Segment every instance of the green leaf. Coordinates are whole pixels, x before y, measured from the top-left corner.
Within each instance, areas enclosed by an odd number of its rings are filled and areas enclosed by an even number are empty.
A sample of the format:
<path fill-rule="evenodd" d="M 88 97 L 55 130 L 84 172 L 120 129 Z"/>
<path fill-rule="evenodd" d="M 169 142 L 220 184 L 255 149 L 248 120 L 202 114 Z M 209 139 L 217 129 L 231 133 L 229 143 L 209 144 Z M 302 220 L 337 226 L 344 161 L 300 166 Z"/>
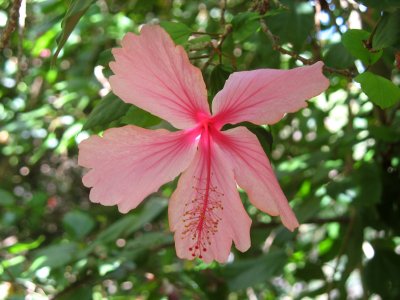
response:
<path fill-rule="evenodd" d="M 146 202 L 144 206 L 142 211 L 138 214 L 136 219 L 131 225 L 127 231 L 127 234 L 130 234 L 136 231 L 141 228 L 146 224 L 150 222 L 154 219 L 163 211 L 164 211 L 167 206 L 168 201 L 164 198 L 157 197 L 153 197 L 153 198 L 146 200 Z"/>
<path fill-rule="evenodd" d="M 163 198 L 154 197 L 146 201 L 142 210 L 136 212 L 135 214 L 126 216 L 121 219 L 110 226 L 105 230 L 99 234 L 97 238 L 97 242 L 105 243 L 114 241 L 120 237 L 125 237 L 143 227 L 144 224 L 150 222 L 162 212 L 166 208 L 167 204 L 167 200 Z"/>
<path fill-rule="evenodd" d="M 100 101 L 90 114 L 84 126 L 83 125 L 83 130 L 91 129 L 97 126 L 105 126 L 117 119 L 123 116 L 128 110 L 131 106 L 125 103 L 113 94 L 109 93 Z"/>
<path fill-rule="evenodd" d="M 14 254 L 18 254 L 25 251 L 37 248 L 45 241 L 45 237 L 44 236 L 40 236 L 39 238 L 31 242 L 23 243 L 18 243 L 12 246 L 8 249 L 8 252 Z"/>
<path fill-rule="evenodd" d="M 280 37 L 282 43 L 291 43 L 295 50 L 302 49 L 307 40 L 308 37 L 314 29 L 314 8 L 310 3 L 298 1 L 291 1 L 284 4 L 290 9 L 285 12 L 279 13 L 278 15 L 268 16 L 266 19 L 266 23 L 270 28 L 272 33 Z"/>
<path fill-rule="evenodd" d="M 374 49 L 380 49 L 392 46 L 399 48 L 400 46 L 400 11 L 399 9 L 392 13 L 384 12 L 377 26 L 377 28 L 372 40 L 372 45 Z"/>
<path fill-rule="evenodd" d="M 233 29 L 232 34 L 235 42 L 241 42 L 245 40 L 255 33 L 255 32 L 259 30 L 260 26 L 260 15 L 255 12 L 243 12 L 236 15 L 232 20 L 232 27 Z"/>
<path fill-rule="evenodd" d="M 132 223 L 134 223 L 136 219 L 136 215 L 128 215 L 121 218 L 120 219 L 109 226 L 97 236 L 96 242 L 105 243 L 114 242 L 117 238 L 122 237 L 126 235 L 125 233 Z"/>
<path fill-rule="evenodd" d="M 59 54 L 66 42 L 69 36 L 70 35 L 82 16 L 95 0 L 71 0 L 66 14 L 63 20 L 61 25 L 62 31 L 60 35 L 57 39 L 57 43 L 58 45 L 56 51 L 53 56 L 52 60 L 52 64 L 54 64 Z"/>
<path fill-rule="evenodd" d="M 114 57 L 112 53 L 112 49 L 106 49 L 99 54 L 99 57 L 97 61 L 97 65 L 100 65 L 104 67 L 104 68 L 102 71 L 103 75 L 107 78 L 108 78 L 114 74 L 111 69 L 110 70 L 109 63 L 112 61 L 114 61 Z"/>
<path fill-rule="evenodd" d="M 273 142 L 273 136 L 270 130 L 262 126 L 255 125 L 251 123 L 246 122 L 245 124 L 246 128 L 256 135 L 264 151 L 267 155 L 270 155 L 272 150 Z"/>
<path fill-rule="evenodd" d="M 268 280 L 273 276 L 282 272 L 282 270 L 287 260 L 285 252 L 281 250 L 272 251 L 267 254 L 255 259 L 243 260 L 227 266 L 223 272 L 228 280 L 228 286 L 231 291 L 235 291 L 245 289 L 258 283 L 264 282 Z"/>
<path fill-rule="evenodd" d="M 358 59 L 360 59 L 364 64 L 369 65 L 374 64 L 382 55 L 382 50 L 376 51 L 371 50 L 367 49 L 366 44 L 370 36 L 370 33 L 366 31 L 357 29 L 351 29 L 346 32 L 342 37 L 342 43 L 351 54 Z"/>
<path fill-rule="evenodd" d="M 400 88 L 393 83 L 389 80 L 385 78 L 370 72 L 364 72 L 356 77 L 354 80 L 360 83 L 362 90 L 369 98 L 372 102 L 384 109 L 390 107 L 399 102 L 400 98 Z"/>
<path fill-rule="evenodd" d="M 389 143 L 395 143 L 400 141 L 400 127 L 391 127 L 380 125 L 382 126 L 377 126 L 372 124 L 369 128 L 370 133 L 373 138 L 379 140 Z"/>
<path fill-rule="evenodd" d="M 13 195 L 9 192 L 5 190 L 1 189 L 0 190 L 0 206 L 9 206 L 13 204 L 14 204 L 15 200 Z"/>
<path fill-rule="evenodd" d="M 373 205 L 380 202 L 382 193 L 382 182 L 379 170 L 376 164 L 367 162 L 362 162 L 359 168 L 355 170 L 353 177 L 358 189 L 358 194 L 355 200 L 355 204 L 359 206 L 368 206 Z"/>
<path fill-rule="evenodd" d="M 323 279 L 325 275 L 324 274 L 321 267 L 321 264 L 310 262 L 308 260 L 304 267 L 297 269 L 295 273 L 296 277 L 306 281 L 309 281 L 313 279 Z"/>
<path fill-rule="evenodd" d="M 83 300 L 93 299 L 93 290 L 92 286 L 88 285 L 77 286 L 76 288 L 67 290 L 68 291 L 57 296 L 57 300 L 61 300 L 82 299 Z"/>
<path fill-rule="evenodd" d="M 400 1 L 398 0 L 356 0 L 356 1 L 365 5 L 366 6 L 377 9 L 382 10 L 389 10 L 397 8 L 400 8 Z"/>
<path fill-rule="evenodd" d="M 72 261 L 74 257 L 77 252 L 77 247 L 76 243 L 68 242 L 70 243 L 57 244 L 42 248 L 35 252 L 35 259 L 29 269 L 30 272 L 33 272 L 42 267 L 47 266 L 51 268 L 51 269 L 61 267 L 66 265 Z"/>
<path fill-rule="evenodd" d="M 340 69 L 343 68 L 347 68 L 352 66 L 354 62 L 354 58 L 353 57 L 348 50 L 344 47 L 342 43 L 337 43 L 330 45 L 329 48 L 324 57 L 324 61 L 327 66 Z"/>
<path fill-rule="evenodd" d="M 147 128 L 158 124 L 163 120 L 156 116 L 155 116 L 148 112 L 137 107 L 133 106 L 131 106 L 126 114 L 122 117 L 121 122 L 125 124 L 129 124 L 134 125 L 141 127 Z"/>
<path fill-rule="evenodd" d="M 364 225 L 360 216 L 360 215 L 355 214 L 352 227 L 350 229 L 350 225 L 344 226 L 342 236 L 346 235 L 345 231 L 351 229 L 350 236 L 352 237 L 347 241 L 346 252 L 347 260 L 341 277 L 341 281 L 345 282 L 352 272 L 361 265 L 362 261 L 362 256 L 363 252 L 362 249 L 362 245 L 364 241 Z"/>
<path fill-rule="evenodd" d="M 183 44 L 187 41 L 193 30 L 185 24 L 176 22 L 163 21 L 159 23 L 168 33 L 176 44 Z"/>
<path fill-rule="evenodd" d="M 129 241 L 124 248 L 120 256 L 126 259 L 133 260 L 140 254 L 147 251 L 152 248 L 160 246 L 167 243 L 172 243 L 173 239 L 172 235 L 164 232 L 149 232 L 142 235 L 134 239 Z"/>
<path fill-rule="evenodd" d="M 383 299 L 400 299 L 400 279 L 399 272 L 400 260 L 400 256 L 396 254 L 392 251 L 388 249 L 375 249 L 375 253 L 373 258 L 367 262 L 363 276 L 365 281 L 366 285 L 370 292 L 379 294 Z"/>
<path fill-rule="evenodd" d="M 72 236 L 77 239 L 80 239 L 84 237 L 94 228 L 95 224 L 94 220 L 92 218 L 89 214 L 79 211 L 72 211 L 65 214 L 65 215 L 63 219 L 63 224 L 67 232 Z"/>
<path fill-rule="evenodd" d="M 212 99 L 223 87 L 226 81 L 230 75 L 233 71 L 233 68 L 229 66 L 221 64 L 215 66 L 211 72 L 209 79 L 209 86 L 210 98 Z"/>

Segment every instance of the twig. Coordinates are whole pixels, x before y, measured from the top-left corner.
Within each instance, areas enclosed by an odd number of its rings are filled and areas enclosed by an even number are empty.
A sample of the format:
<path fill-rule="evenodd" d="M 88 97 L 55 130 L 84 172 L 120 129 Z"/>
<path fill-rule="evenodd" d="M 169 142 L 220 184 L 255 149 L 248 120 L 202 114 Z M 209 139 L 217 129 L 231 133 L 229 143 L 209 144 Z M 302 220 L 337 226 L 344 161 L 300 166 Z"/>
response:
<path fill-rule="evenodd" d="M 24 67 L 25 64 L 23 62 L 23 42 L 25 29 L 26 9 L 26 0 L 22 0 L 20 6 L 19 11 L 19 15 L 18 20 L 19 18 L 18 35 L 18 50 L 17 54 L 18 60 L 18 69 L 16 77 L 16 82 L 20 82 L 23 76 L 23 71 L 26 70 L 26 66 Z"/>
<path fill-rule="evenodd" d="M 4 49 L 7 46 L 12 33 L 15 30 L 16 26 L 19 16 L 19 11 L 21 3 L 22 0 L 14 0 L 11 6 L 11 7 L 9 15 L 5 29 L 4 29 L 0 39 L 0 51 Z"/>
<path fill-rule="evenodd" d="M 194 56 L 189 58 L 190 60 L 194 60 L 199 59 L 209 58 L 211 56 L 208 54 L 203 54 L 205 55 Z"/>
<path fill-rule="evenodd" d="M 224 33 L 222 34 L 218 43 L 216 47 L 214 45 L 213 47 L 209 56 L 211 56 L 210 57 L 202 67 L 201 69 L 204 70 L 210 65 L 213 59 L 215 54 L 218 54 L 220 63 L 221 63 L 222 59 L 222 46 L 224 42 L 227 37 L 232 31 L 232 26 L 231 24 L 227 24 L 225 27 Z"/>
<path fill-rule="evenodd" d="M 205 70 L 211 63 L 214 57 L 215 53 L 215 48 L 212 48 L 212 49 L 209 56 L 210 56 L 209 58 L 201 68 L 203 70 Z"/>
<path fill-rule="evenodd" d="M 219 56 L 219 62 L 221 65 L 222 61 L 222 46 L 227 36 L 231 33 L 233 28 L 231 24 L 225 26 L 225 30 L 222 36 L 221 37 L 220 41 L 218 45 L 218 48 L 216 49 Z"/>
<path fill-rule="evenodd" d="M 220 37 L 222 35 L 218 33 L 214 33 L 202 32 L 197 31 L 190 33 L 193 35 L 207 35 L 216 37 Z"/>
<path fill-rule="evenodd" d="M 345 76 L 346 77 L 350 80 L 356 76 L 357 74 L 357 73 L 349 69 L 339 69 L 333 68 L 326 66 L 323 67 L 324 71 L 326 71 L 328 73 L 334 73 Z"/>
<path fill-rule="evenodd" d="M 327 11 L 329 16 L 337 32 L 341 35 L 343 35 L 343 34 L 340 27 L 337 23 L 336 20 L 336 16 L 334 15 L 334 11 L 331 10 L 328 4 Z"/>
<path fill-rule="evenodd" d="M 273 49 L 283 54 L 289 55 L 290 56 L 297 60 L 301 61 L 303 64 L 310 65 L 314 63 L 314 60 L 310 59 L 308 59 L 302 56 L 291 50 L 286 49 L 281 46 L 279 42 L 279 37 L 275 36 L 269 29 L 264 19 L 262 17 L 260 20 L 262 30 L 270 40 L 272 44 Z"/>
<path fill-rule="evenodd" d="M 220 23 L 221 25 L 225 25 L 226 21 L 225 23 L 225 13 L 227 4 L 227 0 L 221 0 L 220 4 L 221 8 L 221 12 Z"/>

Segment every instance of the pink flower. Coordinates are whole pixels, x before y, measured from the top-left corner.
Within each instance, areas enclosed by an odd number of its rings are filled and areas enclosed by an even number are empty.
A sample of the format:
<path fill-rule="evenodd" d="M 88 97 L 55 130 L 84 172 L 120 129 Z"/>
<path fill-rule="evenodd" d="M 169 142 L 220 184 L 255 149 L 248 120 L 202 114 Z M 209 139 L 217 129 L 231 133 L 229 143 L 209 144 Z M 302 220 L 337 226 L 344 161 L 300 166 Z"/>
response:
<path fill-rule="evenodd" d="M 207 262 L 214 260 L 226 262 L 233 241 L 238 250 L 245 251 L 250 247 L 250 229 L 251 221 L 243 206 L 237 190 L 237 184 L 246 191 L 252 204 L 260 210 L 273 216 L 279 215 L 284 225 L 292 231 L 299 225 L 279 185 L 267 157 L 255 136 L 243 126 L 221 132 L 222 125 L 229 123 L 234 124 L 247 121 L 257 124 L 274 124 L 287 113 L 294 112 L 307 105 L 305 100 L 318 95 L 328 87 L 329 83 L 322 73 L 323 62 L 290 70 L 263 69 L 233 73 L 226 82 L 224 88 L 213 99 L 211 115 L 207 100 L 207 92 L 200 70 L 191 64 L 183 48 L 175 45 L 163 29 L 158 26 L 144 26 L 139 36 L 128 32 L 122 40 L 122 48 L 113 49 L 115 61 L 109 64 L 115 74 L 109 78 L 113 92 L 122 99 L 166 120 L 180 131 L 172 132 L 163 129 L 151 130 L 130 126 L 105 130 L 103 137 L 93 136 L 79 144 L 79 165 L 91 169 L 83 178 L 84 186 L 91 187 L 90 196 L 91 201 L 105 205 L 118 205 L 120 212 L 125 213 L 138 206 L 142 200 L 181 173 L 177 188 L 170 199 L 169 208 L 169 223 L 171 231 L 175 233 L 176 252 L 180 258 L 191 259 L 198 257 Z"/>

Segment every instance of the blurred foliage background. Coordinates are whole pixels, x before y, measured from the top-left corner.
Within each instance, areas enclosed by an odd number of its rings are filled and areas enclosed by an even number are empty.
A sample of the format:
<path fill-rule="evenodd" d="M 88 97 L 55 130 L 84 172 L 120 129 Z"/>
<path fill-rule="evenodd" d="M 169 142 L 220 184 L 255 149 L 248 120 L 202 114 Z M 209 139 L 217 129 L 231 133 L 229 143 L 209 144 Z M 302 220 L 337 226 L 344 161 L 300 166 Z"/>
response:
<path fill-rule="evenodd" d="M 400 0 L 349 0 L 211 0 L 199 1 L 177 0 L 13 0 L 0 0 L 0 235 L 0 299 L 400 299 L 400 75 Z M 232 71 L 270 67 L 288 69 L 322 59 L 326 64 L 325 73 L 332 83 L 326 93 L 311 100 L 308 107 L 272 126 L 245 125 L 257 135 L 275 167 L 280 183 L 302 225 L 293 234 L 282 227 L 279 220 L 261 213 L 249 204 L 245 193 L 240 194 L 253 221 L 251 234 L 252 246 L 245 254 L 233 249 L 227 264 L 207 264 L 198 261 L 182 261 L 176 257 L 172 235 L 169 231 L 166 206 L 177 181 L 166 185 L 135 210 L 123 216 L 114 208 L 89 203 L 87 189 L 81 184 L 82 168 L 77 166 L 77 144 L 91 134 L 101 133 L 106 128 L 130 124 L 153 128 L 170 126 L 161 120 L 137 108 L 125 104 L 110 93 L 106 78 L 111 74 L 107 63 L 112 60 L 110 49 L 117 46 L 125 32 L 138 32 L 143 23 L 161 23 L 177 43 L 184 46 L 194 64 L 201 67 L 209 90 L 210 101 Z"/>

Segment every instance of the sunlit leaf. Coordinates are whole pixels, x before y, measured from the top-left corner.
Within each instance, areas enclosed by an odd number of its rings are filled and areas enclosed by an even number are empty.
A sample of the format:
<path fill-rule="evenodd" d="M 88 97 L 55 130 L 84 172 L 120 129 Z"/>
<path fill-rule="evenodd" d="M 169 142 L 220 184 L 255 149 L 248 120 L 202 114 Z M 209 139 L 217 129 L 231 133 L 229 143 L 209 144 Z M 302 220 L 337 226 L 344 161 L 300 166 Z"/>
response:
<path fill-rule="evenodd" d="M 30 267 L 29 271 L 33 272 L 42 267 L 46 266 L 52 268 L 50 269 L 57 268 L 64 266 L 72 261 L 74 257 L 77 253 L 77 245 L 73 242 L 65 243 L 56 244 L 46 247 L 40 249 L 35 252 L 35 259 Z"/>
<path fill-rule="evenodd" d="M 174 42 L 178 44 L 182 44 L 186 42 L 187 42 L 188 39 L 193 30 L 186 25 L 182 23 L 165 21 L 161 21 L 160 24 L 170 35 Z"/>
<path fill-rule="evenodd" d="M 374 64 L 382 55 L 382 50 L 377 50 L 367 49 L 368 45 L 367 45 L 369 37 L 370 37 L 370 33 L 366 31 L 357 29 L 351 29 L 346 32 L 342 37 L 342 43 L 351 54 L 358 59 L 360 59 L 364 64 L 369 65 Z"/>
<path fill-rule="evenodd" d="M 66 42 L 69 36 L 81 18 L 94 1 L 95 0 L 71 0 L 66 14 L 63 20 L 61 25 L 62 31 L 60 35 L 57 39 L 57 43 L 58 45 L 56 51 L 53 56 L 52 63 L 54 64 L 59 54 Z"/>
<path fill-rule="evenodd" d="M 357 76 L 354 80 L 360 83 L 363 91 L 369 98 L 374 103 L 382 108 L 388 108 L 392 106 L 400 101 L 400 88 L 393 83 L 389 80 L 385 78 L 367 71 Z"/>

